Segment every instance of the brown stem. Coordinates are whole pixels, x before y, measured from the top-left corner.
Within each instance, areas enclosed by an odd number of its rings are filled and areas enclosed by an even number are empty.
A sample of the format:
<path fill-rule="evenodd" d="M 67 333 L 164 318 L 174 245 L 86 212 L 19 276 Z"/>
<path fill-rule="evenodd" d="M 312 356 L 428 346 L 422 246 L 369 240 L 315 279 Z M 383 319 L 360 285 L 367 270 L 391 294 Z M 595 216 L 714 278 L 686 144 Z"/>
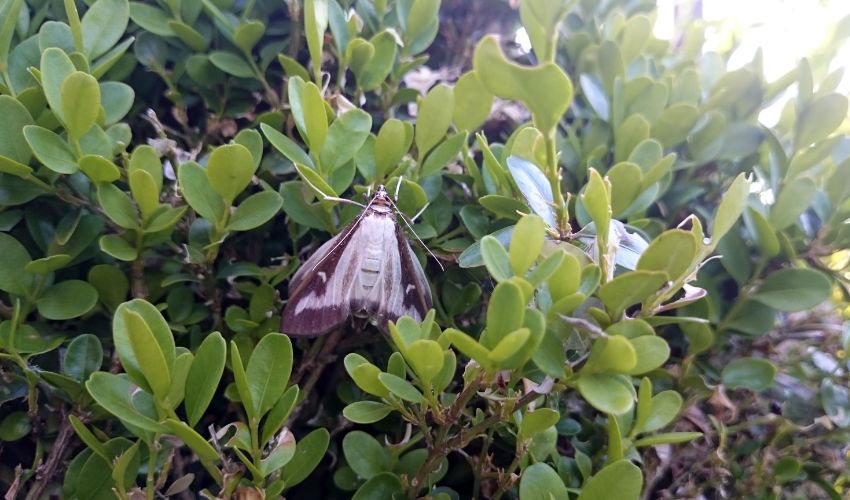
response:
<path fill-rule="evenodd" d="M 61 423 L 58 435 L 48 456 L 45 462 L 39 466 L 36 475 L 35 482 L 25 498 L 28 500 L 35 500 L 41 497 L 41 495 L 58 469 L 64 455 L 69 448 L 68 444 L 74 434 L 74 432 L 67 415 L 64 409 L 61 412 Z"/>
<path fill-rule="evenodd" d="M 504 412 L 500 411 L 467 429 L 462 429 L 449 439 L 436 439 L 437 448 L 431 450 L 427 459 L 410 484 L 409 496 L 415 496 L 424 484 L 431 472 L 438 466 L 440 461 L 451 452 L 465 448 L 468 444 L 491 427 L 502 421 Z M 534 392 L 528 392 L 516 401 L 512 408 L 523 407 L 542 395 Z M 466 405 L 460 405 L 460 410 Z"/>
<path fill-rule="evenodd" d="M 296 420 L 307 404 L 311 392 L 321 376 L 325 367 L 336 359 L 335 349 L 342 338 L 343 329 L 339 329 L 334 332 L 327 338 L 317 356 L 302 361 L 302 366 L 296 376 L 301 376 L 309 370 L 309 375 L 304 384 L 300 386 L 300 391 L 303 396 L 302 402 L 293 412 L 288 420 L 287 425 Z M 312 348 L 308 355 L 312 354 Z M 306 364 L 309 368 L 303 368 Z"/>
<path fill-rule="evenodd" d="M 144 274 L 144 263 L 140 256 L 132 262 L 131 267 L 131 292 L 133 297 L 136 298 L 146 299 L 148 294 L 147 288 L 145 283 Z"/>

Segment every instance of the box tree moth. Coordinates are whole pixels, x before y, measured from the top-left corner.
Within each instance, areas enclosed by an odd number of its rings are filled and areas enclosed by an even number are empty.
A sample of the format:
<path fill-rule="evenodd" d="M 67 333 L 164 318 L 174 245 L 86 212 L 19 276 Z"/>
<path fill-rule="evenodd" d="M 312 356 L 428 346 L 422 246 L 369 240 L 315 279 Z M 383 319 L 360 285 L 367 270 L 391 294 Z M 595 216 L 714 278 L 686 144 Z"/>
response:
<path fill-rule="evenodd" d="M 289 298 L 282 315 L 282 331 L 290 335 L 303 336 L 315 336 L 325 334 L 342 324 L 351 315 L 372 317 L 381 330 L 386 331 L 388 321 L 395 321 L 406 314 L 420 322 L 432 305 L 430 288 L 423 270 L 397 220 L 397 216 L 407 223 L 384 187 L 380 186 L 360 215 L 341 232 L 321 246 L 294 274 L 289 285 Z M 326 199 L 356 203 L 352 201 L 326 197 Z"/>

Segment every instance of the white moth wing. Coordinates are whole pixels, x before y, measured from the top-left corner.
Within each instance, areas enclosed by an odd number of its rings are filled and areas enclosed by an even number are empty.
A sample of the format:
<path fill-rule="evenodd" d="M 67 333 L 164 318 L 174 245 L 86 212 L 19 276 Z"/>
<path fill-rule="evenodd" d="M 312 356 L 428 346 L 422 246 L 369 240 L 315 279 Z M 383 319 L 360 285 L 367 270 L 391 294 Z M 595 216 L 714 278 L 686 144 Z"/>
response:
<path fill-rule="evenodd" d="M 426 277 L 403 232 L 390 212 L 373 210 L 365 213 L 342 232 L 321 246 L 312 257 L 305 262 L 290 281 L 290 298 L 284 311 L 282 321 L 283 331 L 289 334 L 311 336 L 324 334 L 341 324 L 352 313 L 362 313 L 375 318 L 379 327 L 386 332 L 387 321 L 395 321 L 406 314 L 420 322 L 432 305 L 430 290 Z"/>
<path fill-rule="evenodd" d="M 315 336 L 327 333 L 345 320 L 351 312 L 349 297 L 356 273 L 354 272 L 358 265 L 362 234 L 360 230 L 363 218 L 358 218 L 339 234 L 321 246 L 299 269 L 290 281 L 289 299 L 282 315 L 282 330 L 289 335 Z"/>

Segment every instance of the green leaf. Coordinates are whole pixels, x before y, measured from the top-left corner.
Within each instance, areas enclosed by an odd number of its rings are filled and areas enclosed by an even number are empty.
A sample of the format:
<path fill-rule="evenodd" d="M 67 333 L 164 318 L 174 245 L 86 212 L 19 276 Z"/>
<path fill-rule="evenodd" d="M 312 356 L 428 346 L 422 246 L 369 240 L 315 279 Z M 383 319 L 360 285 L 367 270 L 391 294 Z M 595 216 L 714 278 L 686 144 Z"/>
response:
<path fill-rule="evenodd" d="M 205 338 L 196 352 L 186 380 L 185 400 L 184 405 L 189 425 L 194 427 L 203 415 L 216 392 L 224 369 L 226 358 L 226 343 L 219 332 L 213 332 Z"/>
<path fill-rule="evenodd" d="M 343 416 L 350 421 L 357 424 L 370 424 L 380 421 L 393 411 L 392 407 L 380 402 L 372 401 L 359 401 L 348 405 L 343 410 Z"/>
<path fill-rule="evenodd" d="M 772 308 L 787 312 L 796 312 L 810 309 L 823 302 L 829 298 L 832 287 L 830 280 L 821 272 L 811 269 L 788 268 L 774 272 L 765 279 L 752 296 L 753 299 Z"/>
<path fill-rule="evenodd" d="M 304 80 L 310 80 L 310 73 L 295 59 L 283 53 L 278 55 L 278 61 L 284 69 L 286 76 L 291 77 L 298 77 Z"/>
<path fill-rule="evenodd" d="M 581 371 L 582 375 L 586 374 L 610 372 L 627 373 L 634 369 L 637 364 L 637 354 L 631 342 L 623 336 L 614 335 L 609 337 L 603 337 L 596 340 L 593 344 L 587 361 Z"/>
<path fill-rule="evenodd" d="M 514 275 L 521 276 L 525 274 L 531 266 L 538 258 L 543 247 L 545 235 L 545 226 L 543 219 L 536 215 L 525 215 L 516 224 L 511 240 L 509 255 L 510 265 Z"/>
<path fill-rule="evenodd" d="M 562 69 L 553 63 L 546 63 L 533 67 L 524 67 L 508 61 L 503 54 L 496 36 L 490 35 L 481 40 L 477 46 L 473 58 L 473 68 L 481 81 L 494 95 L 507 99 L 522 101 L 531 111 L 536 127 L 546 134 L 554 128 L 568 108 L 573 96 L 572 84 Z"/>
<path fill-rule="evenodd" d="M 24 128 L 24 135 L 33 153 L 40 162 L 52 171 L 62 174 L 74 174 L 78 169 L 74 153 L 66 141 L 56 134 L 44 128 L 34 125 L 29 125 Z"/>
<path fill-rule="evenodd" d="M 580 200 L 595 224 L 598 235 L 603 235 L 606 239 L 609 230 L 612 211 L 611 206 L 609 185 L 598 173 L 595 169 L 591 168 L 588 171 L 589 176 L 587 186 L 584 191 L 580 196 Z M 600 246 L 599 252 L 604 252 L 605 249 Z"/>
<path fill-rule="evenodd" d="M 641 187 L 643 183 L 641 170 L 639 166 L 633 163 L 627 162 L 620 162 L 615 165 L 608 171 L 606 175 L 611 185 L 611 193 L 612 215 L 619 218 L 633 203 L 641 192 Z"/>
<path fill-rule="evenodd" d="M 578 388 L 583 398 L 595 408 L 603 412 L 616 415 L 622 414 L 630 410 L 633 406 L 634 401 L 633 390 L 628 379 L 621 375 L 609 374 L 582 374 L 578 381 Z"/>
<path fill-rule="evenodd" d="M 244 21 L 239 24 L 233 35 L 234 44 L 242 50 L 243 52 L 250 53 L 253 48 L 262 37 L 266 28 L 265 24 L 259 21 L 252 20 L 250 21 Z"/>
<path fill-rule="evenodd" d="M 14 442 L 28 435 L 32 429 L 31 419 L 26 412 L 19 411 L 7 414 L 0 423 L 0 442 Z"/>
<path fill-rule="evenodd" d="M 135 148 L 130 158 L 128 169 L 128 173 L 131 174 L 137 170 L 144 170 L 152 177 L 156 185 L 156 193 L 162 192 L 163 178 L 163 166 L 156 151 L 150 146 L 146 145 L 142 145 Z"/>
<path fill-rule="evenodd" d="M 201 216 L 213 222 L 218 221 L 225 215 L 225 203 L 222 198 L 213 188 L 204 168 L 198 164 L 190 161 L 180 165 L 178 172 L 178 180 L 183 196 L 191 207 Z"/>
<path fill-rule="evenodd" d="M 607 308 L 612 319 L 619 319 L 626 308 L 630 306 L 647 300 L 661 288 L 668 280 L 667 274 L 663 272 L 649 271 L 633 271 L 620 274 L 612 280 L 599 287 L 598 295 Z"/>
<path fill-rule="evenodd" d="M 488 356 L 489 360 L 497 364 L 498 367 L 503 369 L 516 368 L 508 361 L 516 354 L 522 350 L 531 335 L 531 331 L 527 328 L 520 328 L 502 337 L 489 353 Z"/>
<path fill-rule="evenodd" d="M 704 435 L 700 432 L 670 432 L 656 434 L 635 440 L 633 443 L 635 447 L 655 446 L 665 444 L 674 444 L 687 442 L 698 438 Z"/>
<path fill-rule="evenodd" d="M 144 387 L 146 380 L 143 374 L 141 363 L 135 352 L 130 336 L 130 327 L 126 321 L 127 316 L 124 311 L 131 312 L 141 317 L 145 325 L 151 332 L 157 345 L 161 351 L 166 366 L 173 367 L 176 356 L 176 350 L 173 335 L 168 324 L 155 306 L 142 299 L 133 299 L 120 305 L 115 312 L 112 325 L 114 344 L 124 370 L 128 373 L 136 384 Z"/>
<path fill-rule="evenodd" d="M 129 182 L 131 193 L 137 204 L 144 219 L 147 220 L 160 208 L 159 197 L 156 182 L 152 176 L 146 171 L 139 169 L 132 171 L 129 175 Z"/>
<path fill-rule="evenodd" d="M 487 327 L 480 337 L 480 343 L 488 349 L 492 349 L 508 334 L 522 327 L 524 319 L 524 308 L 526 301 L 520 286 L 510 281 L 505 281 L 498 284 L 491 295 L 487 311 Z"/>
<path fill-rule="evenodd" d="M 298 386 L 294 385 L 288 388 L 270 411 L 264 420 L 263 425 L 263 430 L 261 438 L 261 442 L 268 442 L 273 436 L 279 432 L 292 412 L 299 397 L 299 390 Z"/>
<path fill-rule="evenodd" d="M 690 272 L 696 258 L 698 243 L 691 232 L 678 229 L 672 229 L 661 234 L 653 240 L 641 255 L 637 265 L 637 270 L 658 271 L 665 272 L 671 280 L 675 280 Z"/>
<path fill-rule="evenodd" d="M 67 77 L 62 84 L 60 90 L 62 106 L 62 114 L 65 118 L 65 124 L 70 138 L 74 141 L 79 140 L 94 124 L 98 116 L 100 105 L 100 88 L 95 78 L 83 72 L 77 71 Z"/>
<path fill-rule="evenodd" d="M 284 466 L 281 470 L 281 477 L 284 481 L 285 487 L 290 488 L 302 482 L 318 466 L 325 454 L 328 447 L 330 437 L 328 431 L 322 427 L 311 432 L 299 441 L 293 459 Z"/>
<path fill-rule="evenodd" d="M 26 142 L 23 132 L 24 127 L 35 124 L 27 108 L 16 99 L 7 95 L 0 95 L 0 115 L 3 119 L 0 123 L 0 169 L 6 171 L 2 164 L 9 162 L 25 167 L 24 174 L 9 172 L 22 177 L 28 175 L 31 170 L 27 165 L 31 159 L 32 153 Z"/>
<path fill-rule="evenodd" d="M 830 93 L 815 98 L 805 104 L 800 112 L 796 125 L 795 136 L 795 145 L 797 149 L 807 146 L 824 138 L 838 127 L 846 118 L 848 111 L 848 99 L 843 95 L 836 93 Z"/>
<path fill-rule="evenodd" d="M 61 88 L 66 78 L 77 70 L 69 57 L 61 48 L 51 47 L 45 49 L 41 55 L 40 67 L 41 73 L 41 81 L 45 96 L 50 108 L 58 118 L 64 122 L 63 109 L 61 94 Z"/>
<path fill-rule="evenodd" d="M 49 320 L 66 320 L 81 316 L 88 312 L 96 305 L 98 296 L 96 290 L 89 283 L 79 280 L 68 280 L 57 283 L 46 290 L 36 304 L 39 314 Z"/>
<path fill-rule="evenodd" d="M 519 495 L 524 500 L 567 500 L 569 497 L 566 487 L 556 471 L 551 467 L 545 463 L 536 463 L 524 469 L 521 476 L 519 486 Z"/>
<path fill-rule="evenodd" d="M 121 227 L 129 229 L 137 228 L 139 225 L 137 212 L 129 196 L 123 191 L 111 183 L 102 183 L 97 186 L 97 197 L 99 203 L 108 217 Z"/>
<path fill-rule="evenodd" d="M 484 347 L 471 337 L 453 328 L 450 328 L 445 330 L 443 335 L 462 353 L 468 357 L 475 360 L 487 369 L 489 365 L 489 350 Z"/>
<path fill-rule="evenodd" d="M 88 272 L 87 281 L 94 286 L 98 293 L 99 299 L 110 311 L 114 311 L 126 298 L 129 291 L 129 281 L 127 275 L 117 266 L 104 264 L 100 264 L 90 268 Z"/>
<path fill-rule="evenodd" d="M 494 97 L 492 93 L 484 86 L 475 71 L 469 71 L 461 76 L 456 82 L 453 90 L 454 98 L 453 121 L 457 129 L 472 132 L 480 127 L 489 117 Z"/>
<path fill-rule="evenodd" d="M 289 95 L 293 116 L 301 136 L 305 138 L 314 159 L 318 160 L 318 156 L 324 144 L 328 131 L 328 118 L 326 112 L 325 103 L 318 87 L 312 82 L 303 83 L 298 77 L 290 79 L 289 85 Z M 300 88 L 300 93 L 296 90 Z"/>
<path fill-rule="evenodd" d="M 437 173 L 445 166 L 455 159 L 462 147 L 466 142 L 468 137 L 466 132 L 461 132 L 448 137 L 429 153 L 422 164 L 420 170 L 420 176 L 424 178 Z"/>
<path fill-rule="evenodd" d="M 351 431 L 343 439 L 342 447 L 345 458 L 348 464 L 360 478 L 369 479 L 389 469 L 389 457 L 387 452 L 375 438 L 363 431 Z"/>
<path fill-rule="evenodd" d="M 173 370 L 173 361 L 168 363 L 162 349 L 158 345 L 153 333 L 142 316 L 132 310 L 124 309 L 122 313 L 127 332 L 127 336 L 134 355 L 139 363 L 140 370 L 145 377 L 155 396 L 160 402 L 164 402 L 169 392 L 171 384 L 171 374 Z"/>
<path fill-rule="evenodd" d="M 362 43 L 369 44 L 365 46 L 371 49 L 371 53 L 362 66 L 360 71 L 355 71 L 358 85 L 365 91 L 371 91 L 380 87 L 392 70 L 394 64 L 396 59 L 397 49 L 396 35 L 388 30 L 384 30 L 372 37 L 368 43 L 360 39 L 354 39 L 349 45 L 350 48 L 358 40 Z M 352 70 L 354 67 L 354 61 L 352 61 Z"/>
<path fill-rule="evenodd" d="M 771 208 L 769 218 L 770 223 L 773 228 L 780 231 L 789 227 L 797 222 L 800 216 L 811 204 L 817 193 L 817 187 L 813 181 L 807 177 L 801 177 L 784 186 L 779 193 L 774 204 Z"/>
<path fill-rule="evenodd" d="M 732 183 L 721 200 L 712 222 L 711 237 L 712 245 L 716 245 L 720 240 L 733 226 L 743 211 L 746 205 L 750 187 L 750 183 L 746 178 L 744 174 L 739 174 Z"/>
<path fill-rule="evenodd" d="M 31 273 L 46 275 L 67 265 L 72 259 L 70 255 L 64 254 L 58 254 L 38 259 L 32 261 L 27 264 L 24 269 L 26 272 Z"/>
<path fill-rule="evenodd" d="M 292 460 L 296 450 L 296 444 L 292 434 L 287 432 L 282 439 L 274 441 L 271 449 L 266 457 L 261 460 L 260 468 L 263 473 L 268 475 L 276 471 Z"/>
<path fill-rule="evenodd" d="M 379 381 L 394 395 L 406 401 L 414 403 L 420 403 L 424 401 L 424 397 L 421 392 L 406 380 L 390 373 L 379 373 L 378 376 Z"/>
<path fill-rule="evenodd" d="M 83 381 L 100 368 L 103 362 L 103 350 L 100 339 L 96 336 L 91 334 L 84 334 L 76 337 L 70 342 L 65 352 L 63 360 L 63 372 L 68 375 L 78 380 Z"/>
<path fill-rule="evenodd" d="M 218 451 L 205 439 L 190 427 L 183 422 L 172 419 L 167 419 L 164 423 L 170 433 L 178 437 L 192 450 L 196 453 L 202 462 L 207 463 L 212 463 L 217 462 L 220 458 Z"/>
<path fill-rule="evenodd" d="M 404 123 L 398 119 L 392 118 L 384 122 L 376 137 L 375 148 L 375 163 L 378 173 L 378 178 L 382 178 L 384 174 L 401 161 L 404 155 L 409 149 L 412 138 L 407 135 Z"/>
<path fill-rule="evenodd" d="M 428 152 L 443 139 L 451 123 L 454 103 L 452 88 L 444 84 L 440 84 L 433 87 L 419 102 L 417 113 L 417 120 L 415 128 L 415 140 L 419 159 L 423 160 Z"/>
<path fill-rule="evenodd" d="M 652 335 L 644 335 L 630 340 L 637 357 L 637 364 L 628 372 L 633 375 L 639 375 L 653 370 L 660 367 L 666 362 L 670 355 L 670 348 L 667 342 L 663 338 Z"/>
<path fill-rule="evenodd" d="M 116 259 L 128 262 L 135 260 L 138 256 L 137 250 L 125 239 L 118 235 L 111 234 L 102 236 L 99 241 L 99 246 L 102 251 Z"/>
<path fill-rule="evenodd" d="M 227 229 L 231 231 L 245 231 L 253 229 L 262 225 L 273 218 L 281 208 L 283 200 L 275 191 L 264 191 L 252 195 L 245 199 L 236 209 L 228 222 Z"/>
<path fill-rule="evenodd" d="M 365 392 L 383 398 L 388 397 L 389 393 L 385 386 L 379 380 L 380 369 L 371 363 L 362 356 L 355 353 L 350 353 L 344 357 L 344 363 L 346 370 L 352 378 L 356 385 Z"/>
<path fill-rule="evenodd" d="M 288 336 L 278 333 L 271 333 L 265 335 L 256 345 L 246 368 L 247 381 L 254 407 L 254 415 L 261 416 L 268 412 L 274 405 L 285 391 L 291 373 L 293 356 L 291 343 Z"/>
<path fill-rule="evenodd" d="M 513 276 L 508 252 L 507 252 L 502 244 L 494 237 L 489 235 L 482 238 L 480 244 L 482 258 L 488 271 L 496 281 L 504 281 Z"/>
<path fill-rule="evenodd" d="M 436 341 L 420 339 L 413 342 L 402 353 L 417 376 L 426 384 L 442 370 L 444 360 L 441 347 Z"/>
<path fill-rule="evenodd" d="M 81 24 L 83 40 L 83 46 L 90 60 L 92 60 L 105 53 L 115 45 L 125 33 L 130 17 L 129 2 L 125 0 L 98 0 L 90 6 L 82 20 Z"/>
<path fill-rule="evenodd" d="M 560 419 L 560 415 L 557 411 L 550 408 L 540 408 L 535 410 L 528 412 L 523 415 L 522 422 L 520 426 L 520 436 L 524 439 L 528 439 L 535 434 L 543 431 L 556 424 Z"/>
<path fill-rule="evenodd" d="M 231 368 L 237 389 L 243 408 L 244 408 L 249 420 L 261 417 L 255 413 L 255 403 L 253 402 L 252 393 L 237 345 L 235 341 L 231 340 Z"/>
<path fill-rule="evenodd" d="M 338 116 L 329 127 L 325 141 L 321 147 L 320 164 L 323 171 L 331 173 L 353 158 L 368 137 L 371 129 L 372 120 L 369 114 L 359 109 L 353 109 Z"/>
<path fill-rule="evenodd" d="M 304 0 L 304 24 L 307 43 L 311 61 L 313 66 L 314 78 L 316 82 L 321 81 L 321 67 L 324 35 L 328 25 L 328 0 Z"/>
<path fill-rule="evenodd" d="M 262 131 L 272 146 L 284 155 L 288 159 L 294 163 L 306 165 L 311 168 L 315 168 L 312 160 L 308 154 L 297 144 L 288 137 L 263 122 L 260 126 Z"/>
<path fill-rule="evenodd" d="M 755 391 L 762 391 L 768 389 L 773 383 L 777 370 L 776 366 L 768 360 L 760 358 L 741 358 L 732 361 L 724 366 L 721 375 L 721 379 L 724 385 L 730 388 L 743 388 Z"/>
<path fill-rule="evenodd" d="M 175 36 L 174 32 L 168 27 L 168 22 L 170 18 L 166 12 L 155 6 L 142 3 L 138 1 L 130 2 L 130 16 L 133 21 L 145 30 L 162 37 L 171 37 Z"/>
<path fill-rule="evenodd" d="M 141 412 L 133 403 L 140 397 L 136 391 L 136 387 L 126 378 L 114 374 L 103 372 L 95 372 L 86 383 L 86 387 L 95 401 L 106 410 L 128 424 L 152 432 L 164 433 L 169 431 L 166 427 L 149 416 Z"/>
<path fill-rule="evenodd" d="M 672 423 L 679 414 L 683 404 L 683 400 L 681 395 L 675 391 L 671 390 L 667 390 L 659 393 L 651 397 L 649 406 L 650 410 L 646 416 L 645 420 L 636 428 L 636 433 L 647 433 L 656 431 Z"/>
<path fill-rule="evenodd" d="M 640 497 L 643 481 L 643 477 L 639 468 L 627 460 L 620 460 L 605 467 L 587 481 L 582 488 L 577 500 L 604 500 L 608 499 L 629 500 L 636 500 Z"/>
<path fill-rule="evenodd" d="M 244 57 L 228 51 L 214 51 L 209 54 L 209 61 L 216 67 L 227 74 L 240 78 L 253 78 L 255 75 L 254 71 Z"/>
<path fill-rule="evenodd" d="M 358 488 L 351 500 L 375 500 L 393 498 L 399 497 L 403 495 L 404 490 L 401 482 L 397 475 L 389 472 L 384 472 L 375 475 Z"/>
<path fill-rule="evenodd" d="M 250 183 L 255 170 L 254 162 L 249 150 L 240 144 L 230 144 L 216 148 L 209 157 L 207 168 L 207 176 L 212 187 L 224 200 L 228 206 Z"/>
<path fill-rule="evenodd" d="M 121 174 L 116 165 L 111 161 L 101 156 L 89 154 L 81 157 L 78 162 L 80 168 L 86 176 L 90 178 L 95 183 L 111 183 L 119 179 Z"/>
<path fill-rule="evenodd" d="M 100 103 L 104 110 L 104 125 L 110 125 L 115 124 L 125 116 L 130 110 L 134 102 L 135 94 L 131 86 L 118 82 L 103 82 L 99 84 L 100 90 Z"/>
<path fill-rule="evenodd" d="M 34 282 L 35 276 L 24 271 L 31 259 L 25 247 L 12 236 L 4 232 L 0 232 L 0 289 L 11 294 L 20 295 L 26 295 L 32 287 Z"/>

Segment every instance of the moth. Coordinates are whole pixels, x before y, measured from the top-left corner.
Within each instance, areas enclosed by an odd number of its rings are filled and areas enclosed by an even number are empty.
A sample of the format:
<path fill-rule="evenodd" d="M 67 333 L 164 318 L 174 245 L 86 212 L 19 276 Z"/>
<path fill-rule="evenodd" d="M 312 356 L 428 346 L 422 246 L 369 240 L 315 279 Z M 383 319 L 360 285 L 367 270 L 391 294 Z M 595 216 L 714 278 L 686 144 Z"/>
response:
<path fill-rule="evenodd" d="M 374 318 L 379 328 L 386 332 L 388 322 L 406 315 L 420 321 L 432 306 L 431 291 L 422 268 L 396 218 L 403 216 L 383 186 L 380 186 L 360 215 L 341 232 L 321 246 L 294 274 L 289 285 L 289 299 L 282 314 L 282 332 L 298 336 L 316 336 L 328 333 L 340 325 L 351 315 Z"/>

